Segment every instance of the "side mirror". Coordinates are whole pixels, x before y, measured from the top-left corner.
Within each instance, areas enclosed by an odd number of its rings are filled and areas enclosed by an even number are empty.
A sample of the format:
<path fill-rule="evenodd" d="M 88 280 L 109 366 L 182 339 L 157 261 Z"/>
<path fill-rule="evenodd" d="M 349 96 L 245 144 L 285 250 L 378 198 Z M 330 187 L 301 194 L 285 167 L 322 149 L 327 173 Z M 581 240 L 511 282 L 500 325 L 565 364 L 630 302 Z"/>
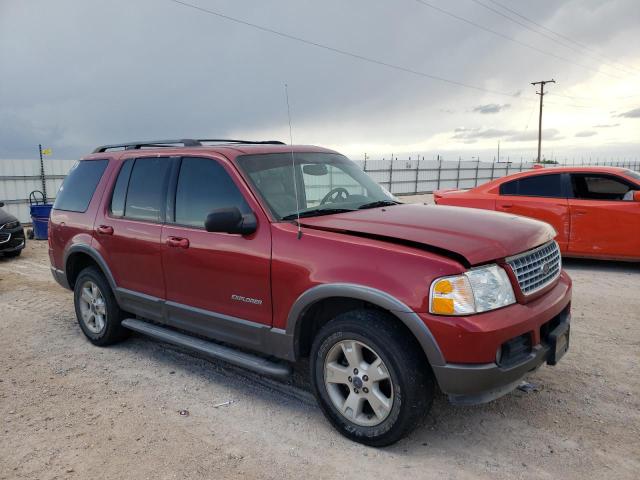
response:
<path fill-rule="evenodd" d="M 636 202 L 640 202 L 640 190 L 635 190 L 633 194 L 633 200 Z"/>
<path fill-rule="evenodd" d="M 0 201 L 0 208 L 4 207 L 5 204 L 3 204 L 5 203 Z"/>
<path fill-rule="evenodd" d="M 255 232 L 257 228 L 257 221 L 255 215 L 251 213 L 243 215 L 237 207 L 227 207 L 213 210 L 207 217 L 205 221 L 205 229 L 209 232 L 219 232 L 235 234 L 248 235 Z"/>

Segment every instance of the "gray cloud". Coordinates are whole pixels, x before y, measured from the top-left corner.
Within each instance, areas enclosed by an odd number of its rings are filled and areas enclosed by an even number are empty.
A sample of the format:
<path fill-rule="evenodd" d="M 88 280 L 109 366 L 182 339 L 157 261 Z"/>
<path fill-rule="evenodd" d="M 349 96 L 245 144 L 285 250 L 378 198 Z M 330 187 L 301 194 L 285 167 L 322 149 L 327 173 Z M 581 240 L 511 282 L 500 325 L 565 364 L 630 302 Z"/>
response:
<path fill-rule="evenodd" d="M 590 137 L 594 136 L 598 134 L 599 133 L 595 131 L 585 130 L 586 131 L 581 131 L 576 133 L 574 136 L 577 137 Z"/>
<path fill-rule="evenodd" d="M 617 127 L 621 124 L 617 123 L 615 124 L 603 124 L 593 125 L 593 128 L 610 128 Z"/>
<path fill-rule="evenodd" d="M 291 0 L 260 2 L 190 0 L 195 4 L 320 43 L 434 75 L 517 95 L 513 98 L 463 88 L 308 46 L 195 11 L 165 0 L 78 2 L 73 0 L 14 2 L 0 1 L 0 157 L 33 157 L 38 142 L 54 146 L 54 156 L 77 157 L 104 143 L 163 137 L 217 136 L 288 139 L 288 129 L 283 84 L 288 82 L 295 142 L 341 147 L 368 144 L 407 145 L 428 140 L 439 142 L 439 135 L 463 124 L 473 130 L 453 140 L 467 142 L 535 136 L 535 132 L 520 133 L 537 97 L 529 81 L 539 79 L 541 72 L 550 72 L 563 81 L 553 88 L 568 89 L 591 78 L 593 72 L 533 52 L 409 1 L 400 8 L 393 2 L 344 1 L 298 2 Z M 569 0 L 520 1 L 517 10 L 568 36 L 616 54 L 616 61 L 637 63 L 637 0 L 602 1 L 595 16 L 592 3 Z M 521 28 L 472 4 L 449 2 L 445 8 L 507 35 L 535 44 Z M 469 106 L 507 105 L 491 128 L 484 124 L 485 115 L 470 115 Z M 621 113 L 633 105 L 615 104 L 610 107 Z M 578 63 L 598 64 L 583 57 Z M 572 125 L 572 129 L 590 128 L 586 125 Z M 382 157 L 386 152 L 367 152 Z M 446 142 L 433 148 L 448 148 Z"/>
<path fill-rule="evenodd" d="M 463 127 L 455 129 L 451 139 L 460 140 L 467 143 L 472 143 L 480 139 L 498 139 L 515 142 L 523 142 L 537 140 L 538 136 L 537 131 L 520 132 L 512 130 L 504 130 L 492 128 L 483 129 L 479 128 L 466 128 Z M 556 129 L 543 129 L 542 134 L 543 140 L 552 141 L 564 138 L 559 135 L 560 132 Z"/>
<path fill-rule="evenodd" d="M 473 108 L 473 112 L 484 114 L 488 114 L 497 113 L 501 111 L 510 107 L 510 104 L 488 104 L 484 105 L 480 105 Z"/>
<path fill-rule="evenodd" d="M 633 118 L 640 118 L 640 108 L 636 108 L 617 115 L 618 117 Z"/>

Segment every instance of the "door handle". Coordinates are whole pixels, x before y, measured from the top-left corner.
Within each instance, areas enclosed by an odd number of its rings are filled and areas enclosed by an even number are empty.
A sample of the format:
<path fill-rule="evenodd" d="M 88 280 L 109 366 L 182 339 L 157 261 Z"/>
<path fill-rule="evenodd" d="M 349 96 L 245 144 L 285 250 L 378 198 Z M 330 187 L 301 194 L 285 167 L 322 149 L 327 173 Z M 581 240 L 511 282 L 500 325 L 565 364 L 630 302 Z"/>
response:
<path fill-rule="evenodd" d="M 583 215 L 587 214 L 587 211 L 583 210 L 575 210 L 574 214 L 575 213 L 577 215 Z"/>
<path fill-rule="evenodd" d="M 513 204 L 504 204 L 503 203 L 502 208 L 508 209 L 513 207 Z"/>
<path fill-rule="evenodd" d="M 113 227 L 105 225 L 101 225 L 96 228 L 97 233 L 104 235 L 113 235 L 114 231 Z"/>
<path fill-rule="evenodd" d="M 186 238 L 174 237 L 172 236 L 167 238 L 166 243 L 169 247 L 180 248 L 185 248 L 183 249 L 189 248 L 189 240 Z"/>

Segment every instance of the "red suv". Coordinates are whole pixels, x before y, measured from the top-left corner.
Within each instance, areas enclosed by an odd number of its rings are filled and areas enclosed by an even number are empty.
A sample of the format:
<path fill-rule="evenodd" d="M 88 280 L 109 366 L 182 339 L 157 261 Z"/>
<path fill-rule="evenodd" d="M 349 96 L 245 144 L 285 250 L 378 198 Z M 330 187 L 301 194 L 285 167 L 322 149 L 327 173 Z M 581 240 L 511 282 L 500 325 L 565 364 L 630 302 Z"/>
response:
<path fill-rule="evenodd" d="M 51 214 L 49 244 L 53 275 L 60 284 L 74 291 L 78 324 L 91 342 L 100 347 L 121 340 L 130 329 L 270 376 L 289 376 L 292 363 L 308 356 L 312 388 L 323 411 L 337 429 L 351 439 L 374 446 L 388 445 L 405 435 L 429 409 L 437 385 L 455 404 L 488 402 L 512 390 L 526 374 L 544 363 L 554 365 L 569 347 L 571 280 L 563 270 L 553 228 L 545 223 L 508 214 L 453 207 L 402 204 L 348 159 L 333 151 L 316 147 L 229 140 L 178 140 L 102 146 L 75 165 L 62 186 Z"/>

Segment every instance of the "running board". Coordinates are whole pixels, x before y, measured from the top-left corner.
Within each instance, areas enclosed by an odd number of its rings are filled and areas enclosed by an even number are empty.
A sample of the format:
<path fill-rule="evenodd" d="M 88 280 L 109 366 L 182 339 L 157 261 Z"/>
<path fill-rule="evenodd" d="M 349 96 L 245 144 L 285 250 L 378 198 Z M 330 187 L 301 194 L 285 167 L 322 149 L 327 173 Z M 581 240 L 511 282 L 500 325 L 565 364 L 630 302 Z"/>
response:
<path fill-rule="evenodd" d="M 155 339 L 191 350 L 212 358 L 217 359 L 266 375 L 276 377 L 288 377 L 293 371 L 289 365 L 269 360 L 265 358 L 228 347 L 185 334 L 160 326 L 136 319 L 129 318 L 122 320 L 122 326 Z"/>

